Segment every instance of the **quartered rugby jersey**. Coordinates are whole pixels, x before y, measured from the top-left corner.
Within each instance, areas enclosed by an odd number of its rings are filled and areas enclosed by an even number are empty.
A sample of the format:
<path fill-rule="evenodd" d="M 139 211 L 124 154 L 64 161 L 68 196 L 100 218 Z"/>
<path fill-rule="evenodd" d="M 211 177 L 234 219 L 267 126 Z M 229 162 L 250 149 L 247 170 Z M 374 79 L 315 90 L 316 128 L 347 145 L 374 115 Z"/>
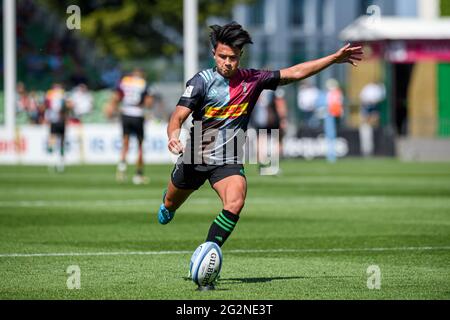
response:
<path fill-rule="evenodd" d="M 149 87 L 145 79 L 139 77 L 131 76 L 124 76 L 121 80 L 117 90 L 120 94 L 121 98 L 121 113 L 124 115 L 134 117 L 144 117 L 143 103 L 146 95 L 151 95 Z"/>
<path fill-rule="evenodd" d="M 47 108 L 46 111 L 46 119 L 52 123 L 56 123 L 64 121 L 66 116 L 67 111 L 66 106 L 66 91 L 62 88 L 54 88 L 49 90 L 48 90 L 45 96 L 45 100 Z"/>
<path fill-rule="evenodd" d="M 239 157 L 242 153 L 242 149 L 245 143 L 240 137 L 242 132 L 246 132 L 251 113 L 263 89 L 276 90 L 280 80 L 280 71 L 267 71 L 251 69 L 239 69 L 233 77 L 229 79 L 224 77 L 215 68 L 198 72 L 186 85 L 186 90 L 177 104 L 192 109 L 193 123 L 190 138 L 185 148 L 191 148 L 192 155 L 198 160 L 199 155 L 203 158 L 202 163 L 210 164 L 241 163 Z M 196 146 L 195 139 L 199 139 L 198 135 L 201 135 L 201 148 Z M 197 129 L 201 123 L 201 130 Z"/>

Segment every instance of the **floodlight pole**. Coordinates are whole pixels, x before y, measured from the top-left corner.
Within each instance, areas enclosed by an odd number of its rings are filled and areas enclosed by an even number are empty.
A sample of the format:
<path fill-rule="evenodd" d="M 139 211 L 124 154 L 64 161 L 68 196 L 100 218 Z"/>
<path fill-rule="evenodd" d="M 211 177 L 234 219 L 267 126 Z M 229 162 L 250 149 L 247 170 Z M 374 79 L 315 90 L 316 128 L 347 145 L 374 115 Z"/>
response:
<path fill-rule="evenodd" d="M 440 1 L 438 0 L 419 0 L 418 5 L 418 14 L 420 18 L 429 20 L 438 19 L 440 15 Z"/>
<path fill-rule="evenodd" d="M 184 40 L 184 78 L 185 82 L 195 75 L 198 71 L 198 0 L 183 0 L 183 13 L 184 17 L 183 22 L 184 26 L 183 30 Z"/>
<path fill-rule="evenodd" d="M 16 5 L 15 0 L 3 0 L 3 24 L 4 36 L 3 34 L 4 42 L 4 75 L 5 83 L 4 81 L 5 103 L 5 126 L 8 133 L 13 137 L 15 129 L 15 117 L 16 83 Z"/>

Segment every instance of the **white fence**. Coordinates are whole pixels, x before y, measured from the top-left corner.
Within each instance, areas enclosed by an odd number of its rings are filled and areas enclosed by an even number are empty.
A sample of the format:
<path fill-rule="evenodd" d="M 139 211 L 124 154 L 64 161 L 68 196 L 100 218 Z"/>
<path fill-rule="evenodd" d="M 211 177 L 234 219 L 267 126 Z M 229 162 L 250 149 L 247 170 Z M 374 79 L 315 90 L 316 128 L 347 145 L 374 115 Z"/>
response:
<path fill-rule="evenodd" d="M 66 129 L 65 160 L 66 164 L 113 164 L 118 163 L 121 146 L 121 128 L 119 123 L 113 124 L 68 125 Z M 47 151 L 47 143 L 49 135 L 49 126 L 35 126 L 27 125 L 18 127 L 14 136 L 9 135 L 5 129 L 0 127 L 0 164 L 24 164 L 43 165 L 49 163 L 50 156 Z M 153 123 L 146 123 L 144 146 L 144 159 L 146 163 L 172 163 L 172 157 L 167 148 L 166 123 Z M 130 144 L 130 149 L 128 163 L 135 163 L 137 155 L 137 145 L 136 140 L 132 138 Z"/>

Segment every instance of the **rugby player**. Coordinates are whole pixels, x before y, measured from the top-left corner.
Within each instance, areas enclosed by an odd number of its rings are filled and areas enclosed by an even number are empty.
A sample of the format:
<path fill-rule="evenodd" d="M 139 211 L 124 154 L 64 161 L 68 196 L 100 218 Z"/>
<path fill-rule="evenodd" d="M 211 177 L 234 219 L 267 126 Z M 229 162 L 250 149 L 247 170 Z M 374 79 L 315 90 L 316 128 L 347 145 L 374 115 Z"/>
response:
<path fill-rule="evenodd" d="M 223 26 L 213 25 L 210 37 L 215 64 L 214 68 L 199 72 L 186 83 L 186 90 L 180 99 L 170 119 L 167 130 L 169 142 L 168 147 L 171 152 L 180 156 L 172 172 L 168 186 L 163 195 L 163 202 L 160 206 L 158 214 L 159 223 L 166 224 L 172 220 L 176 211 L 190 195 L 208 180 L 211 186 L 215 190 L 222 202 L 223 208 L 211 225 L 206 240 L 214 242 L 222 246 L 235 228 L 246 198 L 247 186 L 243 164 L 239 154 L 245 141 L 239 138 L 240 132 L 246 131 L 251 113 L 259 96 L 264 89 L 276 90 L 278 86 L 286 85 L 309 77 L 334 64 L 341 63 L 349 63 L 356 66 L 356 61 L 361 61 L 362 47 L 353 47 L 349 44 L 333 54 L 320 59 L 295 65 L 281 70 L 271 71 L 238 68 L 245 44 L 252 44 L 251 35 L 235 22 Z M 188 141 L 184 147 L 179 138 L 181 126 L 191 113 L 194 124 Z"/>
<path fill-rule="evenodd" d="M 60 83 L 54 83 L 49 91 L 47 91 L 45 95 L 45 120 L 50 126 L 50 134 L 47 147 L 47 150 L 50 155 L 59 155 L 50 162 L 53 162 L 49 165 L 49 169 L 54 169 L 58 172 L 64 172 L 65 135 L 66 129 L 66 123 L 71 106 L 70 101 L 68 101 L 64 86 Z M 55 153 L 56 149 L 60 152 Z"/>
<path fill-rule="evenodd" d="M 129 148 L 130 135 L 136 136 L 138 143 L 138 154 L 136 166 L 136 173 L 132 180 L 134 184 L 144 184 L 148 183 L 148 178 L 144 176 L 143 144 L 144 138 L 144 123 L 145 125 L 144 110 L 145 107 L 151 107 L 153 100 L 153 96 L 147 82 L 144 77 L 144 73 L 139 69 L 135 69 L 131 74 L 127 75 L 122 78 L 118 87 L 114 93 L 106 111 L 108 116 L 111 117 L 120 105 L 120 109 L 122 128 L 122 148 L 120 156 L 120 161 L 117 167 L 116 178 L 118 182 L 122 182 L 126 180 L 127 164 L 127 156 Z"/>

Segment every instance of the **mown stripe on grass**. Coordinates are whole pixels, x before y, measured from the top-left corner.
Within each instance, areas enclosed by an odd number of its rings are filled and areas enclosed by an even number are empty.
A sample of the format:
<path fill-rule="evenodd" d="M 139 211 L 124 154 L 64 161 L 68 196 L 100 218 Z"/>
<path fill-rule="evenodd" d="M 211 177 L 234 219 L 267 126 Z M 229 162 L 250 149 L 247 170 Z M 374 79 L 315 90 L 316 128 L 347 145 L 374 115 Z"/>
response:
<path fill-rule="evenodd" d="M 374 248 L 315 248 L 307 249 L 309 248 L 297 249 L 237 249 L 224 251 L 227 253 L 233 254 L 250 253 L 318 253 L 361 252 L 378 252 L 401 251 L 445 251 L 450 250 L 450 246 L 442 246 L 440 247 L 408 247 Z M 0 258 L 32 257 L 61 257 L 84 256 L 118 256 L 141 255 L 152 255 L 189 254 L 193 252 L 187 251 L 133 251 L 111 252 L 88 252 L 56 253 L 8 253 L 0 254 Z"/>
<path fill-rule="evenodd" d="M 307 196 L 303 197 L 299 196 L 293 197 L 277 197 L 275 202 L 274 198 L 266 197 L 254 197 L 247 198 L 247 203 L 258 204 L 277 204 L 281 202 L 285 202 L 299 204 L 318 204 L 322 205 L 357 204 L 367 204 L 388 205 L 394 207 L 403 206 L 406 204 L 411 204 L 412 197 L 396 197 L 395 199 L 383 196 L 378 197 L 374 196 L 333 196 L 329 197 L 323 196 L 317 197 Z M 162 202 L 159 196 L 156 198 L 150 197 L 146 199 L 112 200 L 103 199 L 87 200 L 83 199 L 77 200 L 19 200 L 15 201 L 11 200 L 0 200 L 0 207 L 35 207 L 88 206 L 111 206 L 111 204 L 118 205 L 141 205 L 158 204 Z M 437 203 L 434 197 L 428 198 L 424 197 L 418 201 L 414 201 L 414 206 L 433 207 L 450 207 L 448 203 L 442 201 Z M 210 204 L 219 200 L 212 197 L 210 198 L 197 198 L 188 200 L 190 204 Z"/>

